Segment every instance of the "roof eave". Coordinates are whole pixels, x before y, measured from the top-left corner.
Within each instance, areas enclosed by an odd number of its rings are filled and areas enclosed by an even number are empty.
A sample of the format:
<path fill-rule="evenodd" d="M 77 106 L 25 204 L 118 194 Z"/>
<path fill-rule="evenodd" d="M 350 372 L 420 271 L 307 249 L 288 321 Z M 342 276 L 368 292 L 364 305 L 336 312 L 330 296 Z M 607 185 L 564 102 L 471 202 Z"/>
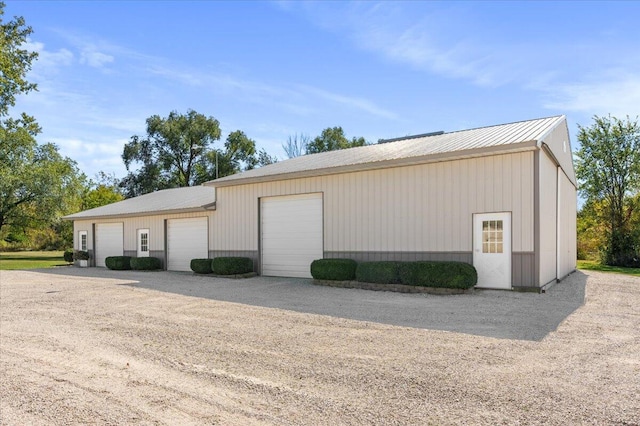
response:
<path fill-rule="evenodd" d="M 295 172 L 244 178 L 240 178 L 222 181 L 211 181 L 203 184 L 207 186 L 220 187 L 224 187 L 241 185 L 254 183 L 329 175 L 343 173 L 381 169 L 393 167 L 397 167 L 431 163 L 494 155 L 528 151 L 539 149 L 538 144 L 538 140 L 531 140 L 512 144 L 470 149 L 458 151 L 451 151 L 443 153 L 373 162 L 342 166 L 327 168 L 306 170 Z"/>

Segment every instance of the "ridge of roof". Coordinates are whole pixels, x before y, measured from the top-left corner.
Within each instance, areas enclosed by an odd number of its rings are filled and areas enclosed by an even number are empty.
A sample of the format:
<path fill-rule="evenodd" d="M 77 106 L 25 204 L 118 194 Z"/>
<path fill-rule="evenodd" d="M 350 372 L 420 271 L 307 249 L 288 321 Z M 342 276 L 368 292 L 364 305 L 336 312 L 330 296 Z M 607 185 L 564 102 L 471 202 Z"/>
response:
<path fill-rule="evenodd" d="M 511 150 L 536 149 L 534 142 L 567 119 L 564 115 L 547 117 L 455 131 L 431 136 L 403 138 L 389 143 L 382 143 L 300 156 L 265 166 L 204 183 L 208 186 L 227 186 L 262 181 L 321 175 L 345 171 L 353 171 L 392 166 L 395 163 L 427 162 L 431 159 L 441 161 L 449 157 L 471 156 L 481 154 L 486 156 L 488 151 L 503 152 Z M 427 138 L 430 143 L 423 143 Z"/>

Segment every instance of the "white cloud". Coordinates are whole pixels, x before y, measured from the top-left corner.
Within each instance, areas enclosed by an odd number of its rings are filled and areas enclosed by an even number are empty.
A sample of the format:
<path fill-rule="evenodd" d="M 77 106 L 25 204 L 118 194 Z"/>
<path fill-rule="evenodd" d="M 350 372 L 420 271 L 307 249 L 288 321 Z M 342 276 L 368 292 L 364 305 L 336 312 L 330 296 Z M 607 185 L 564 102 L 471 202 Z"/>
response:
<path fill-rule="evenodd" d="M 80 63 L 88 65 L 95 68 L 102 68 L 106 65 L 114 61 L 114 57 L 110 55 L 100 52 L 96 50 L 92 47 L 86 47 L 81 51 L 80 58 Z"/>
<path fill-rule="evenodd" d="M 61 67 L 69 66 L 73 64 L 74 57 L 73 53 L 67 49 L 63 48 L 56 51 L 48 51 L 43 43 L 29 40 L 25 43 L 24 48 L 29 51 L 33 51 L 38 53 L 38 57 L 33 64 L 33 72 L 38 76 L 57 71 Z"/>
<path fill-rule="evenodd" d="M 306 93 L 313 95 L 321 99 L 327 100 L 333 103 L 343 105 L 349 108 L 359 110 L 375 116 L 390 119 L 398 119 L 397 114 L 379 107 L 372 102 L 366 99 L 357 97 L 352 97 L 331 92 L 321 89 L 304 85 L 300 85 L 301 90 Z"/>
<path fill-rule="evenodd" d="M 555 84 L 547 89 L 547 101 L 544 106 L 548 108 L 602 115 L 611 114 L 618 117 L 624 117 L 628 115 L 632 117 L 640 116 L 640 73 L 630 73 L 626 71 L 609 71 L 596 78 L 563 84 Z"/>

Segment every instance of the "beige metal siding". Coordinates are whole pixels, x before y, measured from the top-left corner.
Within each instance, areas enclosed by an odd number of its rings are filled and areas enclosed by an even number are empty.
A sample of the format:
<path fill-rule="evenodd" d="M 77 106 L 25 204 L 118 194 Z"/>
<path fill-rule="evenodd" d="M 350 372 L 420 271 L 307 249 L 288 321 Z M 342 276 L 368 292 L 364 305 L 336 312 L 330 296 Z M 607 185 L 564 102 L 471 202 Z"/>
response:
<path fill-rule="evenodd" d="M 93 245 L 92 224 L 97 223 L 124 223 L 124 251 L 137 251 L 137 229 L 149 229 L 149 247 L 150 251 L 164 251 L 164 219 L 187 218 L 200 217 L 207 216 L 209 221 L 209 229 L 212 229 L 212 223 L 216 213 L 212 211 L 210 212 L 199 212 L 165 215 L 158 215 L 108 219 L 80 220 L 74 220 L 74 247 L 77 247 L 77 232 L 81 230 L 88 230 L 88 247 L 92 249 Z M 213 237 L 210 231 L 208 238 L 210 248 L 212 243 Z"/>
<path fill-rule="evenodd" d="M 577 249 L 576 222 L 577 198 L 577 193 L 575 188 L 568 178 L 562 172 L 560 175 L 560 209 L 559 213 L 560 223 L 559 229 L 560 229 L 559 278 L 563 278 L 576 269 Z"/>
<path fill-rule="evenodd" d="M 540 257 L 540 281 L 539 285 L 544 285 L 556 279 L 556 252 L 557 240 L 556 235 L 557 207 L 557 166 L 549 156 L 542 150 L 540 153 L 540 171 L 539 175 L 540 185 L 540 203 L 539 207 L 540 213 L 540 246 L 537 251 Z"/>
<path fill-rule="evenodd" d="M 543 141 L 549 148 L 571 182 L 576 186 L 576 180 L 572 157 L 572 153 L 568 130 L 566 121 L 564 121 L 552 130 L 549 135 L 546 136 Z"/>
<path fill-rule="evenodd" d="M 251 184 L 217 188 L 217 210 L 212 230 L 213 250 L 258 250 L 258 198 L 266 196 L 324 192 L 324 231 L 325 251 L 427 251 L 431 252 L 452 251 L 470 252 L 472 248 L 472 214 L 482 212 L 509 211 L 513 212 L 513 252 L 533 251 L 533 151 L 495 156 L 393 168 Z"/>

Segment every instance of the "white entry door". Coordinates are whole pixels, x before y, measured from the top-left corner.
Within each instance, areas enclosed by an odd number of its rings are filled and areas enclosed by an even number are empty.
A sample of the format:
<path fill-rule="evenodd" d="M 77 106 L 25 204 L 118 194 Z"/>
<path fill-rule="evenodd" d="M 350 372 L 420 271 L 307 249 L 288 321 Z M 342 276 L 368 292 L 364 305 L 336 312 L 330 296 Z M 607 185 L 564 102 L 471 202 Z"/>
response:
<path fill-rule="evenodd" d="M 137 236 L 137 257 L 149 257 L 149 229 L 138 229 Z"/>
<path fill-rule="evenodd" d="M 478 280 L 477 287 L 483 288 L 506 289 L 512 289 L 511 274 L 511 212 L 500 212 L 498 213 L 490 213 L 474 214 L 473 225 L 474 238 L 473 249 L 473 263 L 478 273 Z"/>

